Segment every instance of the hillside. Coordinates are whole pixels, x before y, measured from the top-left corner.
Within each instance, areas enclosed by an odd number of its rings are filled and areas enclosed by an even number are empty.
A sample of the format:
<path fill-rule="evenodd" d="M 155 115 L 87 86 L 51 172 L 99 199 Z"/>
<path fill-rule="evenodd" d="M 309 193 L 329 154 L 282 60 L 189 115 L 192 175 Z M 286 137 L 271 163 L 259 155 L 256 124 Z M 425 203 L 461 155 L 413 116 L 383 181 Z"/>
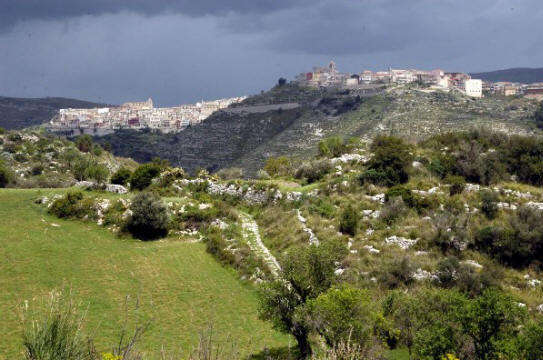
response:
<path fill-rule="evenodd" d="M 212 349 L 230 335 L 239 340 L 244 354 L 254 354 L 249 359 L 291 360 L 298 352 L 306 356 L 313 349 L 315 360 L 339 359 L 337 352 L 346 351 L 349 359 L 390 360 L 403 359 L 489 359 L 540 359 L 543 336 L 543 227 L 540 220 L 543 215 L 543 139 L 480 130 L 439 134 L 411 144 L 394 136 L 358 137 L 343 142 L 339 137 L 323 139 L 314 151 L 317 155 L 297 162 L 279 158 L 266 164 L 261 179 L 242 180 L 225 171 L 213 176 L 203 170 L 193 177 L 160 161 L 140 166 L 129 179 L 133 186 L 142 175 L 147 184 L 120 196 L 101 191 L 67 190 L 9 190 L 0 193 L 7 207 L 17 212 L 3 215 L 18 227 L 6 248 L 8 289 L 16 286 L 12 281 L 29 285 L 22 297 L 59 286 L 59 279 L 71 279 L 91 299 L 90 324 L 107 312 L 110 328 L 120 327 L 115 305 L 123 295 L 141 291 L 143 300 L 153 298 L 153 309 L 144 308 L 143 315 L 155 314 L 153 331 L 134 347 L 147 352 L 143 358 L 155 359 L 160 345 L 178 338 L 185 354 L 206 313 L 219 323 L 216 337 L 206 345 Z M 108 341 L 115 341 L 114 330 L 99 328 L 94 336 L 100 352 Z M 259 288 L 259 308 L 237 299 L 248 291 Z M 204 248 L 223 268 L 193 259 Z M 217 297 L 215 287 L 221 284 L 232 299 Z M 244 286 L 224 280 L 222 271 L 240 279 Z M 243 354 L 217 356 L 219 360 L 243 358 Z M 293 337 L 288 339 L 268 330 L 270 326 Z M 10 233 L 12 225 L 0 225 L 0 235 Z M 14 320 L 6 328 L 11 337 L 18 325 Z M 251 314 L 257 314 L 269 323 L 255 321 Z M 358 346 L 341 348 L 346 341 L 352 341 Z M 192 303 L 199 290 L 207 294 Z M 242 320 L 232 320 L 232 316 L 247 316 Z M 56 260 L 68 252 L 68 260 Z M 30 254 L 34 261 L 21 260 Z M 145 227 L 133 227 L 145 220 Z M 8 308 L 15 301 L 8 296 Z M 157 171 L 147 178 L 153 166 Z M 262 340 L 254 342 L 251 333 Z M 92 281 L 80 281 L 86 275 Z"/>
<path fill-rule="evenodd" d="M 49 122 L 59 109 L 64 108 L 89 108 L 105 106 L 107 105 L 80 100 L 65 98 L 52 97 L 42 98 L 24 98 L 0 97 L 0 127 L 7 129 L 20 129 L 32 126 L 40 125 Z"/>
<path fill-rule="evenodd" d="M 91 223 L 84 224 L 60 219 L 46 213 L 46 209 L 34 203 L 36 197 L 63 194 L 67 190 L 36 190 L 0 189 L 0 259 L 0 286 L 2 290 L 0 297 L 0 330 L 4 336 L 0 344 L 0 360 L 19 358 L 21 351 L 21 326 L 19 309 L 25 301 L 32 307 L 52 291 L 71 291 L 74 296 L 73 300 L 87 310 L 87 327 L 95 335 L 96 345 L 104 351 L 116 345 L 112 339 L 119 335 L 119 325 L 124 319 L 124 300 L 128 296 L 129 322 L 152 320 L 152 325 L 139 347 L 150 355 L 145 359 L 158 359 L 161 346 L 170 351 L 185 356 L 198 345 L 198 333 L 213 325 L 216 341 L 226 342 L 230 335 L 234 339 L 241 355 L 257 352 L 266 347 L 283 346 L 287 344 L 287 337 L 271 330 L 271 326 L 257 319 L 257 301 L 254 289 L 241 283 L 233 272 L 223 267 L 206 253 L 204 244 L 184 241 L 175 236 L 159 242 L 144 243 L 131 239 L 119 239 L 109 230 Z"/>
<path fill-rule="evenodd" d="M 506 82 L 532 83 L 537 82 L 543 82 L 543 68 L 510 68 L 512 69 L 507 69 L 487 72 L 475 73 L 470 74 L 472 77 L 481 79 L 486 81 L 495 82 L 505 81 Z"/>
<path fill-rule="evenodd" d="M 36 187 L 68 187 L 79 181 L 83 181 L 92 179 L 102 182 L 121 167 L 132 169 L 136 167 L 136 162 L 130 159 L 117 157 L 104 150 L 100 146 L 93 144 L 90 137 L 81 138 L 77 144 L 66 139 L 49 134 L 42 130 L 29 130 L 0 132 L 0 168 L 2 174 L 0 183 L 4 186 L 29 188 Z"/>
<path fill-rule="evenodd" d="M 263 113 L 252 113 L 218 112 L 203 122 L 177 134 L 166 134 L 146 132 L 124 131 L 95 139 L 103 144 L 110 143 L 114 153 L 123 156 L 131 157 L 139 161 L 148 161 L 156 155 L 192 172 L 201 167 L 214 171 L 220 168 L 235 166 L 244 168 L 248 174 L 254 175 L 268 157 L 285 155 L 304 157 L 314 154 L 318 141 L 327 136 L 338 135 L 343 137 L 362 136 L 369 138 L 379 133 L 400 135 L 411 140 L 416 140 L 439 132 L 484 126 L 510 133 L 531 134 L 535 131 L 530 119 L 536 108 L 536 103 L 521 99 L 491 97 L 475 100 L 457 94 L 429 91 L 412 87 L 401 87 L 371 94 L 343 91 L 319 91 L 299 88 L 294 85 L 276 87 L 270 91 L 247 99 L 241 106 L 255 106 L 273 103 L 298 102 L 300 107 L 289 110 L 274 110 Z"/>

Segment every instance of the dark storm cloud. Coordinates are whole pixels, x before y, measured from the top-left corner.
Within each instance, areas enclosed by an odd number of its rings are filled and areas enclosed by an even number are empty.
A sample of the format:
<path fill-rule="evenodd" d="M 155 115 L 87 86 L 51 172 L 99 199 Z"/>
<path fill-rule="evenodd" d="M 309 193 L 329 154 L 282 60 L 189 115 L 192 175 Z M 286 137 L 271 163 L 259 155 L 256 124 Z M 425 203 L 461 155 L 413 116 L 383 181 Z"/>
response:
<path fill-rule="evenodd" d="M 0 28 L 6 29 L 20 22 L 35 20 L 61 20 L 80 16 L 109 14 L 127 11 L 143 15 L 155 15 L 167 13 L 177 13 L 191 16 L 222 15 L 231 13 L 248 14 L 261 14 L 317 2 L 308 0 L 0 0 Z"/>
<path fill-rule="evenodd" d="M 268 88 L 281 76 L 293 78 L 296 74 L 334 59 L 341 71 L 354 72 L 369 68 L 375 70 L 389 67 L 438 68 L 460 71 L 480 71 L 519 66 L 541 67 L 543 56 L 543 0 L 206 0 L 0 0 L 0 95 L 17 96 L 68 96 L 114 103 L 151 97 L 160 105 L 172 105 L 206 99 L 255 93 Z"/>

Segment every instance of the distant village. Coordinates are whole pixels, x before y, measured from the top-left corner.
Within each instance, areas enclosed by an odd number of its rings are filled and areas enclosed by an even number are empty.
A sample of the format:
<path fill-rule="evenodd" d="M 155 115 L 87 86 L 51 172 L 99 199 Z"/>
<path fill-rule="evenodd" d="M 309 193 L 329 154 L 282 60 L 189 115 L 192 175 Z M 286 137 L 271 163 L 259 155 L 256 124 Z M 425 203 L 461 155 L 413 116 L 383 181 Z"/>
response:
<path fill-rule="evenodd" d="M 320 88 L 336 87 L 341 88 L 355 88 L 370 84 L 405 84 L 417 82 L 434 89 L 448 91 L 457 90 L 470 97 L 481 98 L 485 92 L 507 96 L 520 95 L 538 100 L 543 100 L 543 83 L 528 84 L 505 82 L 485 82 L 480 79 L 472 79 L 469 74 L 457 72 L 448 72 L 438 69 L 432 70 L 400 69 L 389 69 L 385 71 L 375 71 L 365 70 L 359 73 L 342 73 L 337 70 L 335 62 L 331 61 L 326 67 L 314 67 L 312 71 L 299 74 L 295 80 L 299 85 Z"/>
<path fill-rule="evenodd" d="M 155 129 L 166 133 L 182 131 L 189 126 L 202 122 L 215 112 L 227 108 L 231 105 L 242 101 L 247 97 L 236 97 L 170 107 L 155 108 L 152 99 L 142 102 L 127 102 L 120 106 L 86 109 L 60 109 L 57 115 L 50 121 L 49 130 L 71 136 L 85 133 L 95 135 L 104 135 L 120 129 Z M 430 90 L 457 91 L 474 98 L 481 98 L 486 93 L 507 96 L 521 96 L 543 101 L 543 83 L 526 84 L 505 82 L 486 83 L 480 79 L 472 79 L 469 74 L 457 72 L 446 72 L 442 70 L 390 69 L 383 71 L 375 71 L 365 70 L 359 73 L 343 73 L 337 70 L 335 62 L 331 61 L 326 67 L 314 67 L 312 71 L 299 74 L 293 81 L 301 86 L 315 88 L 362 89 L 367 86 L 379 84 L 392 86 L 413 83 L 417 83 Z"/>
<path fill-rule="evenodd" d="M 83 134 L 104 135 L 120 129 L 156 129 L 166 133 L 181 131 L 187 127 L 201 122 L 217 111 L 228 107 L 233 104 L 243 101 L 246 97 L 231 98 L 200 102 L 172 107 L 156 108 L 151 98 L 142 102 L 128 102 L 116 107 L 108 107 L 84 109 L 60 109 L 58 113 L 50 122 L 49 130 L 71 136 Z"/>

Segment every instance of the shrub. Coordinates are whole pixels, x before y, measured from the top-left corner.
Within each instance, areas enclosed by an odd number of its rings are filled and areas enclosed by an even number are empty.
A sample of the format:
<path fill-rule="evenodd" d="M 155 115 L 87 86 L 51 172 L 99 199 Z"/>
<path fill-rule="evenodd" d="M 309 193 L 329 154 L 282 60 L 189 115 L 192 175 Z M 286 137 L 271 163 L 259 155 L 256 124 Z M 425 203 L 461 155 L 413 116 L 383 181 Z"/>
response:
<path fill-rule="evenodd" d="M 44 167 L 42 164 L 36 164 L 38 165 L 34 165 L 31 170 L 31 174 L 35 176 L 40 175 L 43 173 Z"/>
<path fill-rule="evenodd" d="M 349 234 L 353 236 L 356 234 L 358 226 L 358 215 L 355 209 L 350 205 L 349 205 L 342 211 L 341 215 L 339 229 L 342 233 Z"/>
<path fill-rule="evenodd" d="M 30 159 L 29 158 L 26 154 L 20 153 L 16 153 L 13 158 L 14 158 L 14 160 L 21 163 L 26 162 Z"/>
<path fill-rule="evenodd" d="M 18 133 L 13 132 L 13 133 L 8 134 L 7 138 L 9 141 L 18 143 L 22 141 L 22 138 L 20 134 Z"/>
<path fill-rule="evenodd" d="M 332 219 L 334 216 L 336 211 L 335 208 L 332 203 L 322 198 L 318 198 L 313 201 L 309 207 L 309 211 L 315 213 L 316 213 L 327 218 Z"/>
<path fill-rule="evenodd" d="M 260 169 L 257 173 L 257 178 L 263 180 L 267 180 L 271 178 L 267 171 L 263 170 L 265 169 Z"/>
<path fill-rule="evenodd" d="M 90 135 L 87 134 L 78 136 L 75 142 L 77 148 L 82 152 L 88 152 L 92 149 L 93 143 L 92 138 Z"/>
<path fill-rule="evenodd" d="M 230 168 L 224 168 L 218 171 L 217 174 L 221 179 L 226 180 L 239 179 L 243 178 L 243 168 L 232 167 Z"/>
<path fill-rule="evenodd" d="M 413 207 L 415 203 L 413 193 L 408 189 L 400 185 L 396 185 L 388 189 L 385 194 L 385 201 L 389 201 L 397 197 L 400 197 L 407 206 L 412 207 Z"/>
<path fill-rule="evenodd" d="M 386 286 L 391 289 L 396 288 L 402 285 L 410 285 L 414 280 L 413 275 L 414 271 L 414 267 L 411 261 L 408 257 L 403 257 L 403 258 L 390 262 L 386 268 L 381 272 L 380 277 L 380 281 Z"/>
<path fill-rule="evenodd" d="M 513 359 L 538 360 L 543 359 L 543 320 L 538 322 L 531 321 L 522 329 L 520 334 L 516 340 L 516 348 L 517 352 L 510 358 Z"/>
<path fill-rule="evenodd" d="M 335 347 L 350 340 L 354 343 L 365 347 L 369 345 L 372 339 L 374 324 L 378 314 L 375 308 L 375 305 L 367 291 L 361 290 L 345 284 L 344 285 L 332 288 L 327 291 L 308 303 L 308 306 L 311 317 L 311 322 L 316 331 L 324 337 L 329 346 Z"/>
<path fill-rule="evenodd" d="M 38 314 L 31 313 L 26 309 L 24 321 L 23 343 L 24 357 L 27 360 L 96 360 L 98 357 L 94 350 L 92 340 L 86 337 L 82 331 L 82 327 L 84 320 L 84 316 L 80 314 L 72 303 L 57 295 L 52 295 L 46 309 L 42 312 Z"/>
<path fill-rule="evenodd" d="M 348 151 L 348 147 L 344 142 L 343 138 L 336 136 L 321 140 L 318 145 L 319 156 L 324 157 L 338 157 L 347 152 Z"/>
<path fill-rule="evenodd" d="M 92 154 L 98 157 L 103 153 L 103 150 L 101 146 L 97 144 L 94 144 L 92 148 Z"/>
<path fill-rule="evenodd" d="M 382 209 L 380 214 L 380 218 L 387 224 L 391 224 L 397 219 L 402 216 L 407 212 L 407 208 L 404 202 L 401 197 L 394 197 L 385 203 Z"/>
<path fill-rule="evenodd" d="M 273 157 L 268 158 L 263 169 L 272 177 L 285 176 L 289 176 L 292 171 L 292 165 L 291 160 L 287 157 L 283 156 L 275 158 Z"/>
<path fill-rule="evenodd" d="M 454 286 L 457 278 L 458 269 L 460 268 L 460 264 L 457 258 L 453 256 L 451 256 L 441 260 L 438 264 L 436 273 L 437 279 L 441 286 L 448 288 Z"/>
<path fill-rule="evenodd" d="M 60 218 L 77 217 L 81 217 L 83 210 L 80 208 L 79 203 L 84 197 L 82 191 L 70 191 L 60 198 L 55 200 L 51 205 L 48 211 L 52 214 Z"/>
<path fill-rule="evenodd" d="M 466 182 L 464 178 L 460 176 L 456 176 L 448 175 L 445 180 L 450 186 L 449 192 L 451 196 L 462 193 L 465 187 Z"/>
<path fill-rule="evenodd" d="M 136 238 L 143 240 L 151 240 L 160 238 L 166 236 L 168 232 L 168 227 L 169 219 L 167 210 L 160 197 L 153 193 L 143 192 L 134 197 L 130 206 L 132 214 L 128 219 L 126 225 L 126 229 Z"/>
<path fill-rule="evenodd" d="M 378 185 L 387 186 L 391 186 L 401 184 L 407 182 L 409 177 L 407 171 L 412 157 L 409 152 L 409 146 L 399 138 L 383 136 L 377 136 L 372 144 L 371 149 L 374 155 L 368 165 L 368 171 L 360 177 L 361 182 L 368 181 Z"/>
<path fill-rule="evenodd" d="M 487 360 L 488 359 L 499 359 L 499 350 L 503 340 L 515 334 L 522 320 L 526 315 L 526 310 L 520 307 L 517 302 L 511 296 L 494 289 L 487 289 L 479 296 L 470 301 L 459 315 L 462 331 L 471 341 L 474 347 L 475 359 Z"/>
<path fill-rule="evenodd" d="M 305 162 L 296 170 L 295 175 L 296 178 L 299 179 L 305 178 L 309 184 L 317 181 L 323 178 L 333 168 L 329 160 L 323 159 L 309 162 Z"/>
<path fill-rule="evenodd" d="M 124 167 L 120 167 L 112 176 L 111 179 L 111 183 L 113 184 L 122 185 L 126 185 L 128 182 L 132 174 L 132 172 L 128 169 Z"/>
<path fill-rule="evenodd" d="M 107 179 L 109 175 L 109 171 L 107 167 L 105 165 L 94 162 L 91 162 L 87 168 L 86 171 L 86 176 L 87 178 L 92 179 L 99 183 L 104 183 Z"/>
<path fill-rule="evenodd" d="M 493 192 L 494 191 L 486 190 L 480 192 L 481 206 L 481 211 L 488 219 L 492 220 L 497 216 L 498 210 L 497 201 L 499 200 L 498 195 Z"/>
<path fill-rule="evenodd" d="M 130 185 L 132 189 L 141 190 L 145 189 L 151 184 L 153 179 L 159 175 L 161 171 L 161 167 L 153 163 L 148 163 L 139 166 L 134 172 L 130 179 Z"/>
<path fill-rule="evenodd" d="M 488 254 L 502 263 L 516 267 L 523 267 L 533 263 L 540 266 L 543 253 L 543 226 L 541 219 L 543 215 L 543 211 L 525 206 L 523 206 L 514 214 L 510 217 L 509 222 L 506 226 L 490 226 L 481 228 L 476 234 L 474 238 L 474 246 L 475 248 Z"/>
<path fill-rule="evenodd" d="M 3 145 L 3 149 L 7 152 L 13 154 L 17 153 L 22 148 L 21 145 L 18 144 L 14 142 L 8 142 Z"/>
<path fill-rule="evenodd" d="M 4 164 L 0 163 L 0 188 L 3 188 L 13 181 L 13 175 L 12 173 Z"/>

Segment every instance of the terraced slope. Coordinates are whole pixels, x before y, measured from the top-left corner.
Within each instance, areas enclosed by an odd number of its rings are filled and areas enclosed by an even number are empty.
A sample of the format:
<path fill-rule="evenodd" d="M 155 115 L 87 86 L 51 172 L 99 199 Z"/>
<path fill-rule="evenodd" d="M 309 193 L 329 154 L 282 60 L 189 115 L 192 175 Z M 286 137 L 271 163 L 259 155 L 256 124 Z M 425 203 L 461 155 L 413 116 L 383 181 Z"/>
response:
<path fill-rule="evenodd" d="M 17 358 L 20 351 L 20 323 L 17 310 L 27 299 L 30 303 L 53 290 L 70 288 L 88 309 L 89 330 L 95 329 L 99 348 L 105 350 L 111 345 L 123 316 L 124 297 L 130 296 L 132 305 L 139 297 L 140 308 L 137 314 L 145 319 L 152 319 L 151 330 L 143 337 L 142 347 L 157 356 L 162 344 L 168 349 L 178 349 L 185 355 L 198 343 L 198 331 L 212 324 L 216 335 L 224 342 L 230 335 L 243 354 L 258 352 L 267 347 L 285 346 L 288 338 L 270 329 L 270 325 L 257 319 L 257 302 L 254 288 L 241 283 L 234 272 L 222 266 L 207 253 L 203 244 L 178 241 L 172 239 L 149 243 L 115 237 L 110 231 L 90 223 L 60 220 L 46 214 L 42 206 L 33 203 L 34 198 L 53 192 L 49 190 L 19 190 L 0 190 L 0 312 L 0 330 L 3 338 L 0 342 L 0 360 Z"/>
<path fill-rule="evenodd" d="M 480 99 L 471 99 L 462 95 L 409 87 L 389 88 L 386 92 L 376 89 L 371 93 L 339 91 L 312 91 L 291 86 L 285 86 L 247 99 L 241 106 L 267 106 L 280 103 L 298 103 L 300 107 L 255 113 L 218 112 L 203 122 L 177 134 L 164 134 L 148 132 L 124 131 L 106 136 L 97 140 L 111 143 L 115 154 L 134 158 L 139 161 L 148 161 L 157 156 L 168 159 L 174 164 L 192 172 L 199 168 L 206 168 L 212 171 L 231 166 L 243 167 L 248 175 L 254 175 L 268 157 L 282 155 L 305 158 L 314 154 L 318 141 L 327 136 L 362 137 L 369 139 L 378 133 L 393 134 L 413 140 L 417 140 L 439 132 L 484 127 L 513 134 L 538 134 L 531 118 L 537 106 L 535 101 L 512 97 L 487 97 Z"/>

